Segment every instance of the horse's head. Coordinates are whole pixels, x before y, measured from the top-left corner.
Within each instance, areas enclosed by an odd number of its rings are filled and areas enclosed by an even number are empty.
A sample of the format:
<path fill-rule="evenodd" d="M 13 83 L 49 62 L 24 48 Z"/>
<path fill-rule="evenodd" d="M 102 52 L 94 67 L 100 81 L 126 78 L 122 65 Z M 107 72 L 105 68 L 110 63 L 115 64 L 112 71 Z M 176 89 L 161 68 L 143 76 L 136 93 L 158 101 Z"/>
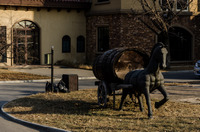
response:
<path fill-rule="evenodd" d="M 160 63 L 160 67 L 161 69 L 166 68 L 167 64 L 167 54 L 168 52 L 164 44 L 160 42 L 158 43 L 157 43 L 155 48 L 154 49 L 153 54 L 155 55 L 153 55 L 158 63 Z"/>
<path fill-rule="evenodd" d="M 161 50 L 162 54 L 162 62 L 160 66 L 162 69 L 166 68 L 167 66 L 167 56 L 168 52 L 166 48 L 167 47 L 163 47 Z"/>

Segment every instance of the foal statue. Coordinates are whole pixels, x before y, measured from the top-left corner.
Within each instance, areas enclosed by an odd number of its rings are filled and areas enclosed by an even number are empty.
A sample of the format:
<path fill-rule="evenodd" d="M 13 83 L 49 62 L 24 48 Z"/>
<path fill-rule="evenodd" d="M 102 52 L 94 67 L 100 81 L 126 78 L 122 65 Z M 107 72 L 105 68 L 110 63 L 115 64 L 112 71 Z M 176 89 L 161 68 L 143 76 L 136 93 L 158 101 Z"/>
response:
<path fill-rule="evenodd" d="M 127 84 L 132 84 L 133 86 L 133 88 L 131 88 L 123 89 L 123 93 L 121 99 L 121 101 L 119 109 L 122 109 L 122 107 L 124 100 L 129 93 L 131 97 L 133 93 L 138 99 L 139 105 L 140 106 L 140 110 L 143 111 L 143 106 L 142 101 L 141 94 L 144 94 L 145 95 L 146 103 L 148 107 L 148 117 L 151 118 L 152 118 L 152 111 L 150 97 L 150 93 L 156 89 L 157 89 L 161 92 L 164 97 L 160 102 L 156 102 L 155 105 L 156 108 L 158 108 L 162 105 L 168 100 L 168 96 L 166 91 L 164 87 L 164 78 L 161 72 L 160 71 L 161 68 L 165 68 L 166 66 L 167 50 L 163 44 L 159 42 L 160 43 L 155 44 L 151 52 L 150 62 L 149 63 L 147 67 L 143 70 L 138 70 L 130 71 L 125 77 L 124 83 Z"/>

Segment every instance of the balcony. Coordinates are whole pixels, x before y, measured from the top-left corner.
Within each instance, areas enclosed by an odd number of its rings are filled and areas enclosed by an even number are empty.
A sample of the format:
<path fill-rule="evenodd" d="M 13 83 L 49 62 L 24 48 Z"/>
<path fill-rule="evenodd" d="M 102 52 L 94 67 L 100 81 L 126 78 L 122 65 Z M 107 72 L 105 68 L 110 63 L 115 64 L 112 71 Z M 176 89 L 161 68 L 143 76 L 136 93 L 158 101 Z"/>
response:
<path fill-rule="evenodd" d="M 5 6 L 5 7 L 9 6 L 18 7 L 28 7 L 45 8 L 55 8 L 59 9 L 57 8 L 66 9 L 89 9 L 91 6 L 92 1 L 90 0 L 0 0 L 0 6 Z"/>

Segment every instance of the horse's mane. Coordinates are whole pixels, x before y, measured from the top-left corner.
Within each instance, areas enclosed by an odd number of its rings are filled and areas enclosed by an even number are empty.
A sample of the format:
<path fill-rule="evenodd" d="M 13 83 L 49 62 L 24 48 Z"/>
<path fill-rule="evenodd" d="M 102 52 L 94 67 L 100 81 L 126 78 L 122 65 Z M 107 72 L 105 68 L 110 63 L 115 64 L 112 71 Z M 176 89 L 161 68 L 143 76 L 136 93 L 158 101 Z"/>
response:
<path fill-rule="evenodd" d="M 157 42 L 159 43 L 156 43 L 153 47 L 151 51 L 150 58 L 150 60 L 152 56 L 154 52 L 154 50 L 158 47 L 165 47 L 165 45 L 161 42 Z"/>

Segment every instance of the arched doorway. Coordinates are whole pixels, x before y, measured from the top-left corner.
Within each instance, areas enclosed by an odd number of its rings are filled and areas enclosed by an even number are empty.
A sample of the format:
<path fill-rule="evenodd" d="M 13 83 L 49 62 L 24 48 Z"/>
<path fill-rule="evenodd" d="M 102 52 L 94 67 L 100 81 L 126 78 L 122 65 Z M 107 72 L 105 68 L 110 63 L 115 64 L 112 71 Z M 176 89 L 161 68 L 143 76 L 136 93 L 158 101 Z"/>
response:
<path fill-rule="evenodd" d="M 192 34 L 183 28 L 179 27 L 171 27 L 169 30 L 169 43 L 170 57 L 170 61 L 191 61 L 192 59 L 192 41 L 193 39 Z"/>
<path fill-rule="evenodd" d="M 34 23 L 30 21 L 25 20 L 17 23 L 13 26 L 13 45 L 14 59 L 14 63 L 18 65 L 26 64 L 31 65 L 41 64 L 40 63 L 40 52 L 39 35 L 40 31 L 38 26 Z"/>

